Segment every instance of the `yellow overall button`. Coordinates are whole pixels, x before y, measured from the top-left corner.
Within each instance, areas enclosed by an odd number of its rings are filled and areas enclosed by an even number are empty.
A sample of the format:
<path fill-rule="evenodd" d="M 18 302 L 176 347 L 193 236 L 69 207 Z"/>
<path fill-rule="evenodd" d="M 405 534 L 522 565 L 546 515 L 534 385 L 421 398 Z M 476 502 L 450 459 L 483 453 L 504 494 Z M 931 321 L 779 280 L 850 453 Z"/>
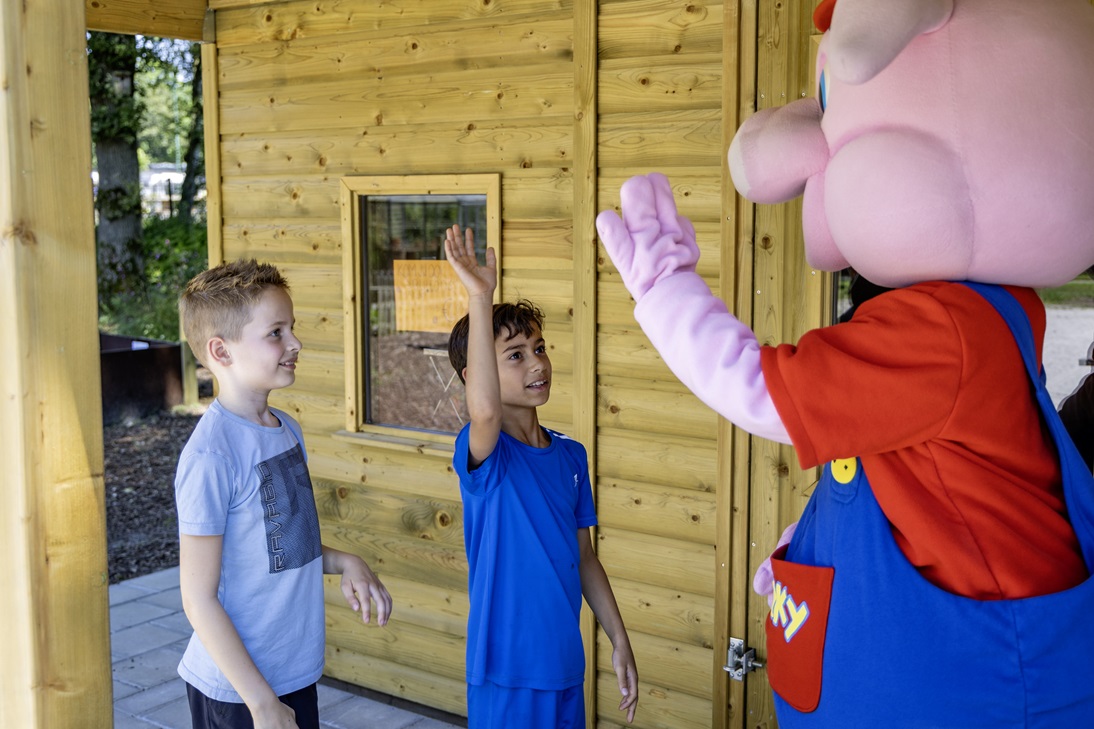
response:
<path fill-rule="evenodd" d="M 857 458 L 850 458 L 848 459 L 837 459 L 831 462 L 831 472 L 835 480 L 842 484 L 848 484 L 853 480 L 857 472 L 858 462 Z"/>

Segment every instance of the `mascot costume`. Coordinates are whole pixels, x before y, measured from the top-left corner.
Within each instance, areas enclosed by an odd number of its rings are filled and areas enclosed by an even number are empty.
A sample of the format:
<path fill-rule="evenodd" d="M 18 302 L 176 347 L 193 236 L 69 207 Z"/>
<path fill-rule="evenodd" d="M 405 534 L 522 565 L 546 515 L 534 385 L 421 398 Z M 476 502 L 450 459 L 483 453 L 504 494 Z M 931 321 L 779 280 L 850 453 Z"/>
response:
<path fill-rule="evenodd" d="M 818 96 L 757 113 L 741 126 L 728 151 L 731 176 L 741 194 L 758 203 L 777 203 L 802 195 L 806 257 L 812 267 L 833 272 L 847 267 L 888 290 L 860 305 L 849 322 L 807 332 L 796 345 L 761 346 L 694 271 L 698 252 L 691 223 L 678 215 L 668 180 L 657 173 L 630 179 L 621 190 L 621 217 L 607 210 L 597 218 L 598 233 L 636 303 L 635 317 L 674 373 L 711 408 L 752 434 L 794 445 L 802 468 L 828 464 L 795 530 L 790 529 L 753 584 L 770 595 L 766 662 L 782 727 L 1094 727 L 1094 481 L 1062 427 L 1044 387 L 1040 364 L 1046 312 L 1033 288 L 1064 284 L 1094 264 L 1094 7 L 1084 0 L 824 0 L 813 17 L 824 34 L 817 59 Z"/>

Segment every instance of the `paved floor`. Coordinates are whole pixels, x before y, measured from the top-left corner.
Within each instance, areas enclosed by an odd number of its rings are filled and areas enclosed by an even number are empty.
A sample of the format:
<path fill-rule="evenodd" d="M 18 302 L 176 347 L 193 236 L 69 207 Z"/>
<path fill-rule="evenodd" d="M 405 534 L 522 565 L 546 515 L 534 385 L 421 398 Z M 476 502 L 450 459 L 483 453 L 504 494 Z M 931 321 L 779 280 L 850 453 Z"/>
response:
<path fill-rule="evenodd" d="M 114 701 L 114 729 L 191 729 L 185 689 L 176 669 L 192 630 L 181 608 L 177 567 L 112 585 L 109 590 Z M 467 726 L 464 719 L 399 699 L 363 691 L 324 678 L 319 687 L 321 726 L 325 729 L 444 729 Z"/>

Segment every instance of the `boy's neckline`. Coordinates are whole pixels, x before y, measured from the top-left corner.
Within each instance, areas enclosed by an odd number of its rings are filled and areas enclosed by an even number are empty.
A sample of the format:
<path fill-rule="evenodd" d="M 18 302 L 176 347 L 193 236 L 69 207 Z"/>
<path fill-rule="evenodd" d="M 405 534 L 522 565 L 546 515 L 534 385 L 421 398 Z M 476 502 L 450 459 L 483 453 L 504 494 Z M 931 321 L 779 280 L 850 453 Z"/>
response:
<path fill-rule="evenodd" d="M 544 440 L 543 445 L 533 444 L 523 438 L 503 430 L 502 433 L 521 444 L 529 448 L 537 450 L 544 450 L 549 448 L 554 444 L 555 438 L 549 430 L 543 426 L 537 424 L 538 433 Z"/>
<path fill-rule="evenodd" d="M 264 413 L 255 417 L 249 416 L 236 411 L 225 403 L 218 397 L 213 401 L 223 412 L 235 418 L 257 427 L 273 429 L 278 429 L 284 426 L 283 420 L 274 413 L 272 408 L 267 407 Z M 272 423 L 264 422 L 261 419 L 263 415 L 273 421 Z"/>

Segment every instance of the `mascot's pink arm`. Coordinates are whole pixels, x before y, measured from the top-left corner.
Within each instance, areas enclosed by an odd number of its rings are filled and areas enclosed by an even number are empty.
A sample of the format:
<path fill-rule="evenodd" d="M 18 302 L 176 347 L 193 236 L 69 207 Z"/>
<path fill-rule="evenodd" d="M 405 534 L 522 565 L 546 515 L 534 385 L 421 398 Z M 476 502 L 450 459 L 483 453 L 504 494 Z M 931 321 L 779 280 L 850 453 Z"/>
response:
<path fill-rule="evenodd" d="M 694 269 L 699 255 L 693 228 L 688 220 L 678 215 L 669 182 L 664 175 L 654 173 L 629 179 L 621 190 L 622 219 L 612 211 L 602 212 L 597 219 L 597 229 L 610 257 L 636 302 L 635 315 L 641 327 L 675 375 L 708 406 L 747 432 L 788 445 L 791 441 L 774 406 L 762 374 L 759 345 L 752 331 L 729 313 L 724 303 L 716 297 Z"/>

